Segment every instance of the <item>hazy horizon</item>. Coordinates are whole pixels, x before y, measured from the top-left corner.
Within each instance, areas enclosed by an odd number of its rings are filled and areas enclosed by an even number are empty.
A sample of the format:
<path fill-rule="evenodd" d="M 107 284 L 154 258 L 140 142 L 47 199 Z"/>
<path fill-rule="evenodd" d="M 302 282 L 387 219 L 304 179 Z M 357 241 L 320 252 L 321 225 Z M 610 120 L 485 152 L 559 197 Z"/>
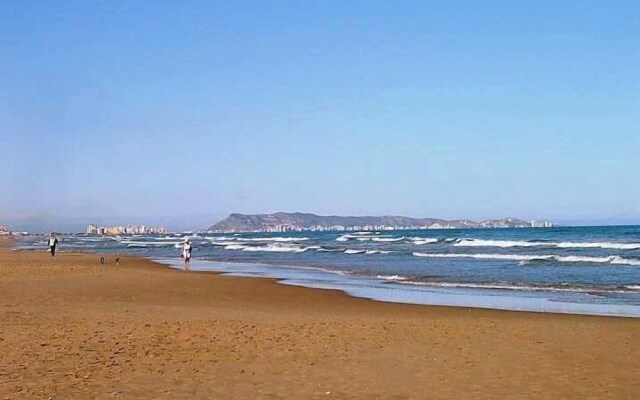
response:
<path fill-rule="evenodd" d="M 309 212 L 325 215 L 388 215 L 481 220 L 507 217 L 550 220 L 564 225 L 639 224 L 640 116 L 640 52 L 638 48 L 640 3 L 586 1 L 513 3 L 498 1 L 423 2 L 410 0 L 392 4 L 364 2 L 221 2 L 159 3 L 9 2 L 0 17 L 0 31 L 9 39 L 0 43 L 0 162 L 0 223 L 19 231 L 82 230 L 87 223 L 164 225 L 173 230 L 194 230 L 213 224 L 230 213 Z"/>
<path fill-rule="evenodd" d="M 177 217 L 165 216 L 153 218 L 113 218 L 109 217 L 95 218 L 80 218 L 64 221 L 47 220 L 40 218 L 17 220 L 5 225 L 17 232 L 26 231 L 32 233 L 63 232 L 68 233 L 77 233 L 84 232 L 88 224 L 95 224 L 99 226 L 137 225 L 154 226 L 162 226 L 173 232 L 196 231 L 206 228 L 226 218 L 228 214 L 220 216 L 213 215 L 207 216 L 199 216 Z M 561 226 L 605 226 L 640 225 L 640 221 L 631 219 L 623 219 L 609 218 L 611 219 L 579 220 L 549 220 L 555 224 Z M 463 217 L 451 218 L 443 218 L 432 215 L 401 215 L 406 217 L 421 218 L 432 218 L 452 220 L 472 220 L 479 221 L 492 219 L 513 218 L 523 218 L 518 216 L 508 215 L 476 219 Z M 376 215 L 366 214 L 351 215 L 347 214 L 331 214 L 341 216 L 383 216 L 383 214 Z M 269 214 L 288 211 L 280 211 L 257 213 L 255 214 Z M 536 218 L 541 220 L 546 218 Z M 315 214 L 321 214 L 309 212 Z"/>

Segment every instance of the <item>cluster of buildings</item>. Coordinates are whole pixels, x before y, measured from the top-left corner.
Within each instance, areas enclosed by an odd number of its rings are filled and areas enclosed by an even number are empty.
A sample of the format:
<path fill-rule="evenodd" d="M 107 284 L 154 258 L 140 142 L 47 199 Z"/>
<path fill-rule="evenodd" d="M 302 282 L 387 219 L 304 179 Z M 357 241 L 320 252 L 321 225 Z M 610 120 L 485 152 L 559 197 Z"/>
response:
<path fill-rule="evenodd" d="M 324 216 L 308 213 L 293 213 L 280 212 L 273 214 L 231 214 L 225 219 L 208 228 L 208 232 L 286 232 L 313 231 L 317 232 L 370 231 L 391 231 L 414 230 L 447 229 L 509 228 L 553 227 L 553 224 L 547 221 L 525 220 L 512 218 L 490 219 L 478 222 L 466 219 L 449 220 L 432 218 L 413 218 L 401 216 Z"/>
<path fill-rule="evenodd" d="M 535 228 L 549 228 L 554 227 L 554 224 L 548 221 L 543 221 L 531 220 L 530 223 L 530 227 Z"/>
<path fill-rule="evenodd" d="M 328 226 L 322 225 L 318 225 L 307 227 L 296 225 L 290 225 L 282 225 L 266 226 L 259 230 L 259 232 L 271 232 L 275 233 L 282 232 L 299 232 L 303 231 L 324 232 L 341 232 L 346 231 L 350 232 L 363 231 L 382 231 L 405 230 L 436 229 L 436 227 L 432 228 L 427 226 L 398 226 L 376 225 L 352 225 L 354 226 L 336 225 Z"/>
<path fill-rule="evenodd" d="M 387 225 L 334 225 L 330 226 L 320 225 L 316 225 L 307 227 L 293 224 L 281 224 L 264 226 L 257 232 L 269 232 L 273 233 L 292 232 L 310 231 L 319 232 L 383 231 L 410 230 L 454 229 L 475 228 L 547 228 L 554 227 L 554 224 L 548 221 L 540 221 L 534 220 L 528 221 L 524 221 L 509 219 L 504 220 L 486 221 L 479 223 L 475 223 L 471 221 L 458 221 L 454 224 L 443 222 L 435 222 L 428 225 L 405 226 Z"/>
<path fill-rule="evenodd" d="M 86 234 L 91 235 L 116 235 L 139 234 L 164 234 L 168 231 L 163 227 L 150 227 L 143 225 L 112 226 L 108 227 L 99 227 L 93 224 L 89 224 L 86 229 Z"/>
<path fill-rule="evenodd" d="M 11 233 L 11 232 L 6 226 L 0 225 L 0 236 L 5 235 L 10 235 Z"/>

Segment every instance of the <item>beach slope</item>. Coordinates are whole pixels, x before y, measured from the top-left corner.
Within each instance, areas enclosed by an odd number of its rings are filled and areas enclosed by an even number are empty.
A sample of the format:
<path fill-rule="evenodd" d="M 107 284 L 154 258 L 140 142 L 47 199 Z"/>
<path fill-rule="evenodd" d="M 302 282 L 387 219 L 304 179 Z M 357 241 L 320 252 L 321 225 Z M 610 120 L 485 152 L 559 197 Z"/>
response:
<path fill-rule="evenodd" d="M 63 253 L 53 258 L 42 252 L 20 252 L 4 250 L 0 252 L 0 390 L 1 399 L 113 399 L 210 398 L 233 399 L 370 399 L 466 399 L 489 398 L 528 399 L 580 398 L 585 399 L 635 399 L 640 391 L 640 319 L 545 314 L 391 304 L 353 298 L 338 292 L 279 285 L 272 280 L 228 277 L 207 273 L 185 273 L 139 259 L 124 257 L 118 267 L 109 256 L 105 267 L 99 264 L 100 255 Z"/>

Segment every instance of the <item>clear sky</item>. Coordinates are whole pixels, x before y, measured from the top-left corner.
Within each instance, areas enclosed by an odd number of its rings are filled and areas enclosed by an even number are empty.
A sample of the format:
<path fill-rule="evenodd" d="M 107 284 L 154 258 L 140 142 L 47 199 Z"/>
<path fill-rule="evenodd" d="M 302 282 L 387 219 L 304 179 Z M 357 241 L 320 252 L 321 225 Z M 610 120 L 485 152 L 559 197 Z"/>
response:
<path fill-rule="evenodd" d="M 640 2 L 636 1 L 284 1 L 5 1 L 0 10 L 0 223 L 32 229 L 81 229 L 86 223 L 158 223 L 181 229 L 205 227 L 230 212 L 304 211 L 325 214 L 382 215 L 478 219 L 508 216 L 573 221 L 640 222 Z"/>

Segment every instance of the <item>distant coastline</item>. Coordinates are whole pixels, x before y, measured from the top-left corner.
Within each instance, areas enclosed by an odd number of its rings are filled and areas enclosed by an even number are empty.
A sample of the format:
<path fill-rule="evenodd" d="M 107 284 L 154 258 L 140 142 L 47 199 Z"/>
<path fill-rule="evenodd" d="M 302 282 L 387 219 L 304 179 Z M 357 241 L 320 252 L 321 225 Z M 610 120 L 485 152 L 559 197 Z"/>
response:
<path fill-rule="evenodd" d="M 382 231 L 405 230 L 458 229 L 509 228 L 546 228 L 556 226 L 552 222 L 545 220 L 525 220 L 514 218 L 509 218 L 486 220 L 478 222 L 470 220 L 448 220 L 433 218 L 416 218 L 400 216 L 324 216 L 308 213 L 294 213 L 278 212 L 273 214 L 231 214 L 225 219 L 207 228 L 206 232 L 217 233 L 265 232 L 340 231 Z"/>
<path fill-rule="evenodd" d="M 124 225 L 104 227 L 93 224 L 89 224 L 86 228 L 85 233 L 89 235 L 105 235 L 110 236 L 128 234 L 165 234 L 169 232 L 163 227 L 153 227 L 142 225 Z"/>

